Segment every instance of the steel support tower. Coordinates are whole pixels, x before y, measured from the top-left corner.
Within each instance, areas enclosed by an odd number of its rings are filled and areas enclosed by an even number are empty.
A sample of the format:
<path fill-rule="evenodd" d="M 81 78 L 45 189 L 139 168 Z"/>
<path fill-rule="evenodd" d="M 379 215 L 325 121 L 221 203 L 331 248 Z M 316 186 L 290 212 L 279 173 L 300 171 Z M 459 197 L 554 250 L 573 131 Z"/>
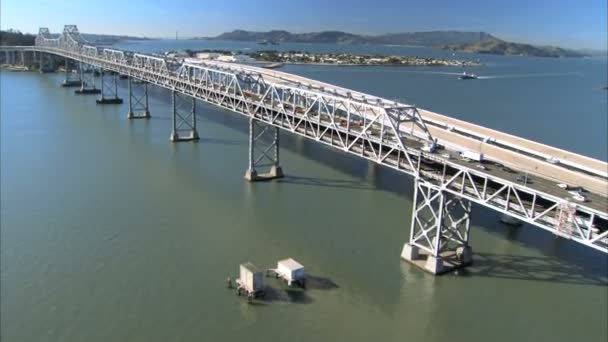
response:
<path fill-rule="evenodd" d="M 248 168 L 245 174 L 245 179 L 249 181 L 258 181 L 274 179 L 283 177 L 283 172 L 279 162 L 280 135 L 277 127 L 263 123 L 252 118 L 249 121 L 249 145 Z M 266 172 L 259 172 L 260 169 Z"/>
<path fill-rule="evenodd" d="M 196 126 L 196 99 L 179 93 L 173 89 L 171 93 L 172 105 L 172 129 L 170 137 L 171 142 L 199 140 L 199 137 Z M 191 104 L 188 107 L 187 103 Z"/>
<path fill-rule="evenodd" d="M 471 202 L 459 196 L 448 193 L 436 185 L 427 183 L 416 177 L 409 242 L 405 244 L 402 253 L 402 258 L 416 265 L 433 274 L 439 274 L 469 265 L 472 261 L 472 251 L 469 245 L 469 236 L 471 216 Z"/>
<path fill-rule="evenodd" d="M 101 69 L 100 74 L 101 82 L 100 80 L 101 87 L 100 98 L 95 102 L 98 104 L 122 104 L 123 100 L 118 97 L 118 74 L 114 72 L 108 71 Z"/>
<path fill-rule="evenodd" d="M 70 62 L 71 60 L 65 57 L 64 68 L 64 80 L 62 83 L 62 87 L 82 87 L 82 81 L 81 77 L 80 70 L 75 70 L 78 69 L 74 67 L 74 63 Z"/>
<path fill-rule="evenodd" d="M 150 118 L 149 104 L 148 95 L 148 84 L 145 82 L 133 82 L 133 77 L 128 77 L 128 105 L 129 107 L 127 115 L 127 119 L 145 119 Z"/>
<path fill-rule="evenodd" d="M 99 94 L 102 92 L 97 88 L 96 81 L 96 73 L 98 73 L 96 66 L 81 62 L 79 64 L 79 74 L 81 82 L 81 87 L 74 92 L 77 94 L 85 95 L 92 94 Z"/>

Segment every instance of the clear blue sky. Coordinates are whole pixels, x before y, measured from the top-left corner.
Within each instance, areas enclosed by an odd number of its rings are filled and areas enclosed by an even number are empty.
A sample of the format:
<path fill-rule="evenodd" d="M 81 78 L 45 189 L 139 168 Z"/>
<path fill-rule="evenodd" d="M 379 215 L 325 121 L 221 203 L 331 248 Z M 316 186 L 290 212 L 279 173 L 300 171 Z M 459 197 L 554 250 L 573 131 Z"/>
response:
<path fill-rule="evenodd" d="M 607 0 L 424 0 L 298 0 L 265 0 L 261 1 L 245 0 L 175 0 L 171 1 L 135 0 L 72 1 L 62 0 L 0 0 L 0 25 L 2 29 L 14 28 L 26 32 L 36 32 L 39 26 L 49 27 L 52 32 L 60 32 L 64 24 L 77 24 L 82 32 L 95 33 L 122 34 L 157 37 L 172 37 L 178 29 L 181 37 L 214 35 L 239 28 L 253 30 L 285 29 L 294 32 L 304 32 L 326 30 L 338 30 L 366 34 L 412 31 L 441 30 L 462 30 L 485 31 L 507 40 L 540 44 L 560 45 L 565 47 L 607 49 Z"/>

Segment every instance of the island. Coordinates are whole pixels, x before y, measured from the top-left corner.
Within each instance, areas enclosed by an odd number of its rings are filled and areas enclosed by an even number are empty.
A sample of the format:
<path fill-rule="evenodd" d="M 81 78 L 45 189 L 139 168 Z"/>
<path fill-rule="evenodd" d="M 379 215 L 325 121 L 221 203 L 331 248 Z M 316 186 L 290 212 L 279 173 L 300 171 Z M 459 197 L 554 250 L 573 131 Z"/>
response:
<path fill-rule="evenodd" d="M 572 50 L 564 49 L 559 47 L 547 46 L 535 46 L 528 44 L 523 44 L 503 41 L 495 38 L 483 41 L 456 45 L 446 45 L 441 48 L 447 50 L 470 53 L 504 55 L 528 56 L 543 57 L 587 57 L 588 55 L 584 53 Z"/>
<path fill-rule="evenodd" d="M 583 51 L 578 51 L 551 46 L 539 46 L 505 41 L 487 32 L 461 31 L 436 31 L 391 33 L 376 35 L 361 35 L 338 31 L 329 31 L 302 33 L 293 33 L 283 30 L 275 30 L 263 32 L 240 30 L 229 31 L 214 37 L 206 37 L 192 38 L 211 40 L 264 42 L 287 43 L 319 43 L 349 45 L 385 45 L 408 46 L 421 46 L 470 53 L 547 57 L 585 57 L 589 55 Z"/>
<path fill-rule="evenodd" d="M 206 50 L 192 50 L 172 51 L 164 53 L 169 57 L 180 58 L 194 58 L 202 60 L 208 60 L 212 59 L 222 61 L 235 62 L 270 63 L 275 66 L 279 66 L 283 64 L 306 64 L 336 66 L 432 66 L 455 67 L 467 67 L 480 66 L 481 64 L 477 61 L 415 56 L 396 56 L 338 53 L 313 53 L 305 51 L 285 51 L 265 50 L 244 52 L 238 51 L 216 50 Z"/>
<path fill-rule="evenodd" d="M 363 55 L 343 53 L 311 53 L 303 51 L 288 51 L 282 52 L 270 50 L 246 53 L 256 61 L 289 64 L 304 64 L 327 65 L 356 66 L 468 66 L 480 66 L 479 62 L 463 60 L 413 56 L 395 56 L 373 55 Z"/>

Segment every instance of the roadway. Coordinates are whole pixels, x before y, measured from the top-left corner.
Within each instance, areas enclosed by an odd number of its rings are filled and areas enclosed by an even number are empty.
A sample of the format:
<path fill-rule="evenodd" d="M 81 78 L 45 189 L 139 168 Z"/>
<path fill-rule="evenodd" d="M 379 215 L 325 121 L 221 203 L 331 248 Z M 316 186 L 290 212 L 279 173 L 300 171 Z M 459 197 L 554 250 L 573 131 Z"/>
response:
<path fill-rule="evenodd" d="M 438 143 L 455 152 L 466 149 L 484 154 L 485 159 L 507 166 L 521 174 L 530 174 L 547 193 L 564 198 L 572 198 L 568 192 L 556 186 L 557 182 L 582 187 L 586 190 L 585 195 L 590 201 L 583 203 L 603 212 L 608 212 L 608 163 L 525 139 L 419 108 L 418 110 L 432 136 L 438 139 Z M 316 90 L 322 89 L 335 96 L 350 97 L 355 100 L 371 104 L 379 103 L 388 108 L 395 106 L 394 102 L 366 94 L 335 86 L 330 84 L 275 70 L 269 70 L 253 66 L 232 64 L 223 62 L 209 61 L 204 64 L 226 69 L 253 72 L 264 75 L 264 80 L 287 86 L 300 87 L 304 86 Z M 409 134 L 413 130 L 417 136 L 424 136 L 421 128 L 403 122 L 400 129 Z M 496 175 L 515 182 L 516 174 L 498 172 Z M 556 158 L 561 162 L 556 164 L 546 161 L 548 157 Z M 488 137 L 494 140 L 483 141 L 481 137 Z M 496 172 L 490 169 L 489 173 Z"/>

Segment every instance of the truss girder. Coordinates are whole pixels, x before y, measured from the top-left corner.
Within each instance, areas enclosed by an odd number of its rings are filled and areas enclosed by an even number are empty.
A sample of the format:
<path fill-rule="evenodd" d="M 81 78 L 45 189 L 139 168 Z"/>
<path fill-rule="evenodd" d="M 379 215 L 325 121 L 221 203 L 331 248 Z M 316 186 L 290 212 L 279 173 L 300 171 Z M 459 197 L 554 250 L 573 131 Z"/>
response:
<path fill-rule="evenodd" d="M 608 250 L 608 231 L 600 233 L 596 227 L 597 219 L 607 219 L 605 214 L 587 208 L 583 208 L 579 205 L 557 197 L 544 194 L 519 184 L 502 180 L 474 170 L 453 165 L 444 165 L 444 174 L 440 175 L 433 173 L 425 174 L 427 180 L 445 191 L 511 216 L 519 220 L 532 224 L 549 231 L 557 235 L 583 244 L 605 252 Z M 452 171 L 449 175 L 445 175 L 447 169 Z"/>
<path fill-rule="evenodd" d="M 419 150 L 422 144 L 433 139 L 415 107 L 382 101 L 373 101 L 360 96 L 340 95 L 335 91 L 304 84 L 269 72 L 256 73 L 240 67 L 211 64 L 195 65 L 184 64 L 172 71 L 162 57 L 139 54 L 118 54 L 107 49 L 91 49 L 68 31 L 53 40 L 47 30 L 41 29 L 36 40 L 36 50 L 69 58 L 127 75 L 236 112 L 258 121 L 277 127 L 414 176 L 442 188 L 444 191 L 496 210 L 559 235 L 599 250 L 608 253 L 608 231 L 597 232 L 596 224 L 598 220 L 608 221 L 608 214 L 581 204 L 561 215 L 570 204 L 563 204 L 564 199 L 446 160 L 438 160 L 433 155 Z M 421 160 L 442 163 L 450 172 L 439 173 L 419 168 Z"/>

